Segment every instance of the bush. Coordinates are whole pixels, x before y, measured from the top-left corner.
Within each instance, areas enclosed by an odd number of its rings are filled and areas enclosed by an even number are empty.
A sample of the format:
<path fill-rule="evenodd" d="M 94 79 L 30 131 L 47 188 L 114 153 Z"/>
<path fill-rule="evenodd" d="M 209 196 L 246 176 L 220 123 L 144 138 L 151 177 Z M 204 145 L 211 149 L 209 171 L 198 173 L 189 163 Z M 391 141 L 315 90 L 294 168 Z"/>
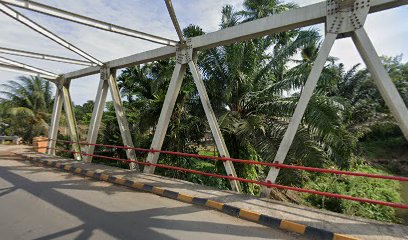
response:
<path fill-rule="evenodd" d="M 305 187 L 311 189 L 327 192 L 353 196 L 363 198 L 372 199 L 390 202 L 400 203 L 401 199 L 399 193 L 400 187 L 400 183 L 396 181 L 359 177 L 342 176 L 325 174 L 316 174 L 310 176 L 310 180 Z M 399 220 L 396 217 L 396 210 L 393 208 L 380 205 L 370 204 L 341 199 L 331 198 L 318 195 L 305 194 L 306 201 L 314 206 L 349 215 L 358 216 L 382 221 L 395 222 Z M 349 171 L 387 175 L 385 171 L 375 168 L 361 161 L 355 164 Z"/>

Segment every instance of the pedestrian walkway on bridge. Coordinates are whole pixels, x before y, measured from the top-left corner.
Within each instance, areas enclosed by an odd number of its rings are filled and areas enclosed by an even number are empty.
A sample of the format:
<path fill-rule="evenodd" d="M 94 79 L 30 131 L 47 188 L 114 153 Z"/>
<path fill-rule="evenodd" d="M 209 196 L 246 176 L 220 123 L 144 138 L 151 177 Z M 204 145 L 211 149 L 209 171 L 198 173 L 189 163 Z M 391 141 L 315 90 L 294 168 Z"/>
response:
<path fill-rule="evenodd" d="M 127 239 L 131 238 L 144 239 L 308 239 L 307 235 L 301 235 L 281 230 L 282 225 L 270 228 L 248 221 L 227 215 L 203 206 L 196 206 L 160 196 L 163 192 L 154 194 L 137 191 L 103 182 L 95 181 L 69 173 L 57 172 L 52 169 L 39 166 L 24 160 L 30 158 L 37 161 L 56 161 L 60 164 L 77 167 L 88 171 L 104 173 L 117 179 L 124 179 L 170 191 L 213 201 L 240 209 L 245 209 L 291 223 L 297 223 L 298 230 L 305 226 L 309 229 L 315 229 L 328 234 L 337 233 L 350 237 L 333 239 L 408 239 L 408 226 L 384 223 L 365 219 L 352 217 L 321 210 L 250 196 L 229 191 L 223 191 L 187 182 L 149 174 L 137 173 L 126 170 L 95 164 L 86 163 L 35 153 L 25 146 L 0 146 L 0 215 L 9 217 L 1 219 L 0 231 L 11 238 L 50 239 L 58 238 L 67 239 L 107 239 L 114 238 Z M 288 230 L 294 230 L 292 224 Z"/>

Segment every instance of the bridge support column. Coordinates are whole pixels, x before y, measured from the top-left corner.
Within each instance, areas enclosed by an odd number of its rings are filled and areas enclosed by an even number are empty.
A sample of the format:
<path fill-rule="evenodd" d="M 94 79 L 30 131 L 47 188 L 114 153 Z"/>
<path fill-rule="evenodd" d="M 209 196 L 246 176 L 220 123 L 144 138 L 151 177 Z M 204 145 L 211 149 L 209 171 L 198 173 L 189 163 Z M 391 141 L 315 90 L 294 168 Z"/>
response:
<path fill-rule="evenodd" d="M 75 150 L 74 156 L 76 160 L 81 160 L 81 147 L 79 143 L 80 139 L 79 138 L 77 124 L 73 108 L 72 103 L 69 87 L 70 87 L 70 80 L 65 80 L 63 84 L 61 86 L 61 92 L 63 96 L 63 100 L 65 113 L 67 122 L 67 125 L 69 132 L 72 143 L 73 141 L 72 147 L 74 152 Z"/>
<path fill-rule="evenodd" d="M 59 125 L 62 108 L 63 102 L 63 96 L 60 88 L 57 83 L 56 85 L 56 91 L 54 101 L 53 110 L 52 112 L 50 125 L 48 135 L 49 140 L 48 144 L 47 153 L 51 155 L 56 155 L 55 146 L 56 148 L 56 143 L 58 132 Z"/>
<path fill-rule="evenodd" d="M 87 139 L 87 143 L 91 144 L 95 144 L 97 140 L 99 130 L 105 106 L 107 95 L 109 89 L 109 85 L 107 79 L 107 75 L 106 70 L 102 69 L 100 75 L 100 80 L 95 101 L 92 115 L 90 123 L 88 130 Z M 95 146 L 91 145 L 87 145 L 85 149 L 87 154 L 93 154 L 94 152 Z M 92 162 L 92 156 L 84 156 L 84 161 L 89 163 Z"/>

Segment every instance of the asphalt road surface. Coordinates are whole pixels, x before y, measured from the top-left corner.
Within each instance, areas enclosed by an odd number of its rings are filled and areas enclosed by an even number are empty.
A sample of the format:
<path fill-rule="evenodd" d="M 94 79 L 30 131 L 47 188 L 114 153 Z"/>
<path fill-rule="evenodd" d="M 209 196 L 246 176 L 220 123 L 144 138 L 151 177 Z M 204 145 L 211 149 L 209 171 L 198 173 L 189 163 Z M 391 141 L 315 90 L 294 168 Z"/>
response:
<path fill-rule="evenodd" d="M 213 210 L 180 202 L 148 193 L 134 191 L 126 188 L 73 175 L 46 168 L 35 166 L 23 161 L 15 161 L 19 158 L 0 151 L 0 239 L 192 239 L 196 240 L 201 239 L 303 239 L 304 237 L 276 229 L 268 228 L 254 223 L 229 216 Z"/>

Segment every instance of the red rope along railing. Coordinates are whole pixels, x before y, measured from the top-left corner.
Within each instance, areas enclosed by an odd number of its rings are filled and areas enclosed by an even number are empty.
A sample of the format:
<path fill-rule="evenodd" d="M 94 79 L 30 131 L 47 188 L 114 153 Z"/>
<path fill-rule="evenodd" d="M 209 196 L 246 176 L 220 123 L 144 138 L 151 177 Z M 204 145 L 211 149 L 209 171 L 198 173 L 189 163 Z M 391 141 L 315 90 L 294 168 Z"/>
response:
<path fill-rule="evenodd" d="M 206 176 L 238 181 L 243 182 L 255 184 L 266 187 L 270 188 L 274 188 L 283 189 L 300 192 L 330 197 L 360 202 L 380 205 L 387 206 L 395 208 L 408 209 L 408 205 L 402 204 L 369 199 L 356 197 L 345 195 L 324 192 L 313 190 L 287 186 L 277 184 L 242 178 L 211 173 L 204 172 L 195 170 L 172 166 L 160 164 L 155 164 L 146 162 L 142 162 L 134 160 L 130 160 L 118 158 L 78 152 L 63 149 L 53 148 L 57 151 L 69 152 L 75 154 L 81 154 L 85 156 L 90 156 L 102 159 L 125 162 L 128 163 L 132 162 L 137 164 L 149 166 L 153 166 L 157 167 L 192 173 Z"/>
<path fill-rule="evenodd" d="M 259 165 L 272 167 L 308 171 L 312 172 L 329 173 L 339 175 L 344 175 L 365 177 L 401 181 L 408 181 L 408 177 L 396 176 L 391 176 L 375 174 L 355 172 L 345 171 L 330 169 L 325 169 L 310 167 L 291 165 L 276 163 L 258 162 L 258 161 L 238 159 L 232 158 L 211 156 L 207 156 L 201 155 L 161 150 L 150 149 L 136 148 L 132 147 L 111 145 L 98 144 L 94 144 L 83 142 L 76 142 L 61 140 L 51 140 L 49 141 L 65 142 L 63 143 L 86 145 L 95 146 L 99 146 L 111 148 L 126 149 L 131 149 L 136 151 L 143 152 L 161 153 L 169 155 L 174 155 L 186 157 L 190 157 L 200 159 L 207 159 L 219 161 L 228 161 L 248 164 L 255 165 Z"/>
<path fill-rule="evenodd" d="M 315 190 L 305 189 L 277 184 L 269 182 L 265 182 L 236 177 L 210 173 L 179 167 L 160 164 L 156 163 L 156 164 L 134 160 L 124 159 L 91 154 L 56 148 L 50 148 L 58 151 L 67 152 L 75 154 L 79 154 L 112 161 L 118 161 L 128 163 L 132 162 L 140 165 L 151 166 L 202 175 L 206 176 L 255 184 L 271 188 L 283 189 L 300 192 L 348 200 L 372 204 L 376 204 L 395 208 L 408 209 L 408 205 L 377 200 L 368 199 L 333 193 L 323 192 Z M 203 159 L 208 159 L 218 161 L 227 161 L 266 166 L 316 172 L 355 176 L 383 179 L 399 181 L 408 181 L 407 177 L 392 176 L 344 171 L 300 166 L 275 163 L 268 163 L 249 160 L 221 157 L 206 156 L 195 154 L 168 151 L 151 149 L 136 148 L 132 147 L 100 144 L 92 144 L 84 142 L 77 142 L 62 140 L 51 140 L 49 141 L 63 142 L 61 143 L 74 144 L 96 146 L 121 149 L 132 149 L 136 151 L 143 152 L 163 153 L 164 154 L 173 155 Z"/>

